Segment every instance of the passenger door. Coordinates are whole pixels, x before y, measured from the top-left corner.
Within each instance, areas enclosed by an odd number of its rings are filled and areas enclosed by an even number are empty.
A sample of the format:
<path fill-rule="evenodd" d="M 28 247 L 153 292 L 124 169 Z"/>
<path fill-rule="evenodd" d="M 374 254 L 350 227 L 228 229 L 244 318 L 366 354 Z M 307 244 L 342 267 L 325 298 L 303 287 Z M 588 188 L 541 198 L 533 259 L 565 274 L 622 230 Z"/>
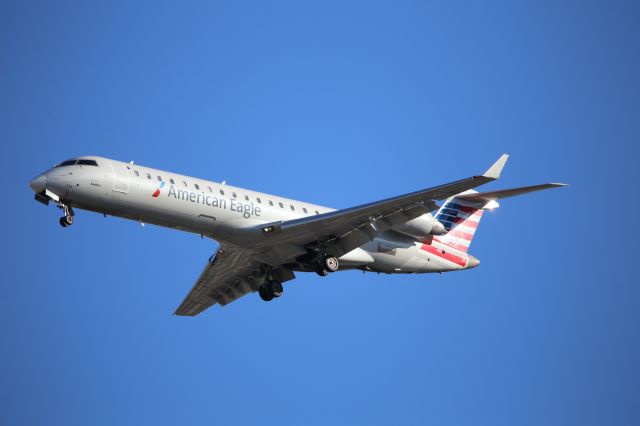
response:
<path fill-rule="evenodd" d="M 125 194 L 129 193 L 129 173 L 128 169 L 124 164 L 112 162 L 110 160 L 110 164 L 113 171 L 113 191 Z"/>

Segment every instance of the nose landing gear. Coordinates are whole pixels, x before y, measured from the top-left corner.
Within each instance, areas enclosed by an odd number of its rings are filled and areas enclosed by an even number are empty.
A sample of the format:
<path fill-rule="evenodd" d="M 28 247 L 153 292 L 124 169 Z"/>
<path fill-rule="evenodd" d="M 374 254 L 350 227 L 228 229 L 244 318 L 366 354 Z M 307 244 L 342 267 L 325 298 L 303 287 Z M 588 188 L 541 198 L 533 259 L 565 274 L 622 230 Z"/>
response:
<path fill-rule="evenodd" d="M 65 204 L 61 203 L 60 202 L 57 206 L 63 210 L 63 217 L 60 218 L 59 222 L 62 227 L 67 227 L 72 225 L 74 221 L 74 213 L 73 209 Z"/>

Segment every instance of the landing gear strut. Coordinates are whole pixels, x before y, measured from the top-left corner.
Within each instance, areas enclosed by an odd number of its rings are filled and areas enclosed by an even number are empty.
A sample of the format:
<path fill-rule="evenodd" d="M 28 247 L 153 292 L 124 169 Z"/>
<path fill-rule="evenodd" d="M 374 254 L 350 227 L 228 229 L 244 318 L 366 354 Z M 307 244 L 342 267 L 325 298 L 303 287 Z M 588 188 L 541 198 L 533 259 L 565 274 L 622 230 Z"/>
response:
<path fill-rule="evenodd" d="M 60 218 L 59 222 L 62 227 L 67 227 L 72 225 L 74 221 L 74 213 L 73 209 L 65 204 L 61 203 L 60 202 L 57 206 L 63 210 L 63 214 L 64 216 Z"/>
<path fill-rule="evenodd" d="M 283 293 L 283 286 L 281 282 L 273 280 L 270 280 L 261 285 L 258 290 L 260 296 L 262 300 L 267 301 L 271 301 L 272 299 L 280 297 Z"/>
<path fill-rule="evenodd" d="M 319 260 L 316 266 L 316 273 L 321 276 L 325 276 L 329 274 L 338 270 L 339 268 L 339 262 L 337 258 L 332 256 L 325 256 Z"/>

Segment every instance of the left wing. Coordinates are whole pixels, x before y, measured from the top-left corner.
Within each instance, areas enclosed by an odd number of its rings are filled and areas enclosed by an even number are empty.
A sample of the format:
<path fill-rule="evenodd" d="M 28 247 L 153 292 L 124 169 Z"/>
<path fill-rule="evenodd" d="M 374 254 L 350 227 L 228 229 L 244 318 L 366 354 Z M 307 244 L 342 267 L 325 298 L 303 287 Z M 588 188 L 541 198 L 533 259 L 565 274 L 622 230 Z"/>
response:
<path fill-rule="evenodd" d="M 260 284 L 253 277 L 260 274 L 261 263 L 253 259 L 253 251 L 232 246 L 222 245 L 220 248 L 207 264 L 194 286 L 174 314 L 184 316 L 195 316 L 214 304 L 225 305 L 251 292 L 256 291 Z"/>

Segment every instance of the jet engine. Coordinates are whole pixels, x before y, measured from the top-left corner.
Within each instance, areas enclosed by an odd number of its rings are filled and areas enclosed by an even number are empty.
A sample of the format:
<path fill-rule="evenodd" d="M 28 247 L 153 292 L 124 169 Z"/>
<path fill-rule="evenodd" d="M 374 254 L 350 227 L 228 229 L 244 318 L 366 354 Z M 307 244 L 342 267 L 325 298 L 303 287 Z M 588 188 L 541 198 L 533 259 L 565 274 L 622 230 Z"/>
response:
<path fill-rule="evenodd" d="M 433 235 L 442 235 L 447 233 L 447 231 L 442 223 L 433 218 L 432 214 L 428 213 L 393 228 L 396 231 L 420 239 L 426 238 Z"/>

